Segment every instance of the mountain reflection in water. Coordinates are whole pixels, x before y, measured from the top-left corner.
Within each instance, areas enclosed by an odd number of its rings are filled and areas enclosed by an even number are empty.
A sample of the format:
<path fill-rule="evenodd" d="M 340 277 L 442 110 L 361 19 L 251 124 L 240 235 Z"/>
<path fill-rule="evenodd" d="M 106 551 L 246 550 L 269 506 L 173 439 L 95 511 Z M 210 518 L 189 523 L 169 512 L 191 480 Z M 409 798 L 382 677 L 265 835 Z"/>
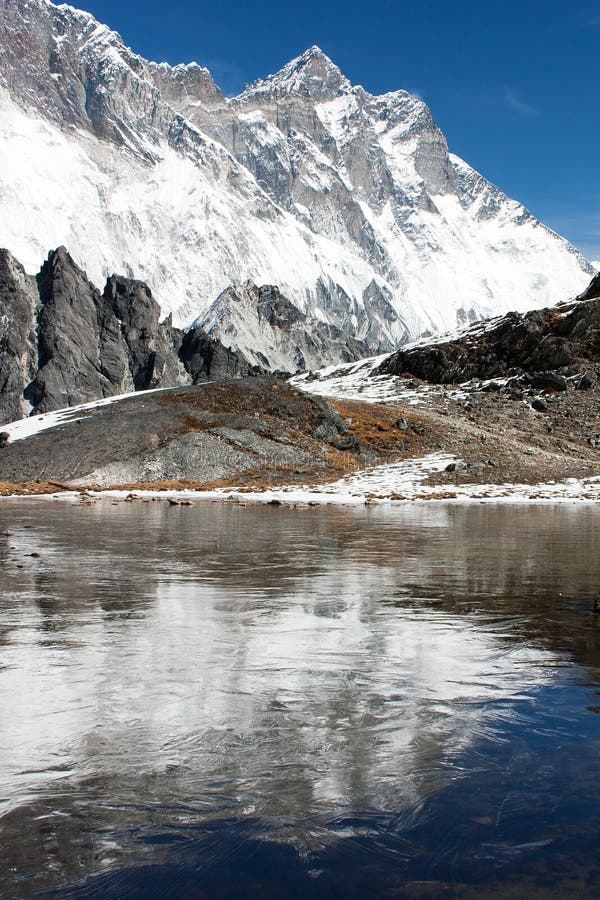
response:
<path fill-rule="evenodd" d="M 476 896 L 554 896 L 558 888 L 586 897 L 600 892 L 600 857 L 594 845 L 600 818 L 593 801 L 599 771 L 600 723 L 596 714 L 600 623 L 590 610 L 598 587 L 599 513 L 591 506 L 454 506 L 294 509 L 202 503 L 188 509 L 157 503 L 78 505 L 39 500 L 1 504 L 0 557 L 4 579 L 0 603 L 0 831 L 4 862 L 0 882 L 7 898 L 55 890 L 67 896 L 358 896 Z"/>

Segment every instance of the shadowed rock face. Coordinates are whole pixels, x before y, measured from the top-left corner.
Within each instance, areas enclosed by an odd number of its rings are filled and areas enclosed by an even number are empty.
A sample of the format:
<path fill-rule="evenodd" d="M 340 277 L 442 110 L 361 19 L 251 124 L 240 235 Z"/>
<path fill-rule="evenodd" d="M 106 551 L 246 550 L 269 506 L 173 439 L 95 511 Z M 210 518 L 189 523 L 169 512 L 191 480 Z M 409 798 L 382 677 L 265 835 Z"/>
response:
<path fill-rule="evenodd" d="M 568 374 L 569 368 L 597 360 L 600 355 L 600 276 L 596 276 L 587 289 L 577 300 L 550 308 L 524 314 L 510 313 L 504 317 L 475 325 L 456 338 L 398 351 L 383 361 L 374 374 L 409 374 L 433 383 L 459 383 L 475 378 L 485 379 L 529 373 L 564 371 Z"/>
<path fill-rule="evenodd" d="M 120 327 L 120 335 L 127 349 L 127 360 L 133 389 L 140 390 L 161 385 L 178 383 L 182 376 L 177 354 L 181 344 L 182 336 L 180 331 L 172 327 L 171 316 L 159 325 L 160 308 L 147 285 L 141 282 L 114 275 L 108 279 L 102 299 L 108 303 Z"/>
<path fill-rule="evenodd" d="M 98 291 L 63 247 L 50 254 L 36 279 L 26 275 L 21 265 L 7 251 L 0 251 L 0 422 L 18 419 L 30 411 L 40 413 L 121 393 L 191 380 L 177 357 L 183 335 L 171 326 L 170 320 L 159 325 L 159 307 L 145 284 L 112 275 L 103 293 Z"/>
<path fill-rule="evenodd" d="M 18 419 L 27 413 L 28 405 L 23 397 L 26 387 L 34 377 L 37 369 L 36 310 L 38 295 L 35 278 L 27 275 L 22 267 L 7 250 L 0 250 L 0 422 Z"/>
<path fill-rule="evenodd" d="M 75 264 L 64 247 L 50 254 L 37 279 L 39 306 L 36 322 L 38 358 L 35 376 L 25 389 L 25 396 L 35 412 L 44 412 L 126 392 L 177 383 L 181 380 L 177 349 L 181 343 L 181 333 L 173 330 L 169 320 L 159 325 L 160 308 L 145 284 L 113 275 L 101 294 Z"/>
<path fill-rule="evenodd" d="M 252 375 L 264 374 L 265 370 L 250 363 L 239 353 L 224 346 L 219 340 L 212 338 L 201 328 L 192 328 L 183 335 L 180 355 L 194 384 L 204 379 L 221 380 Z"/>
<path fill-rule="evenodd" d="M 160 307 L 145 283 L 120 276 L 110 276 L 102 294 L 74 262 L 64 246 L 51 253 L 36 279 L 26 274 L 22 266 L 6 251 L 0 251 L 0 423 L 15 420 L 31 412 L 40 413 L 133 391 L 279 372 L 286 375 L 330 358 L 337 362 L 353 361 L 366 354 L 366 347 L 333 326 L 311 319 L 299 311 L 276 287 L 249 284 L 228 289 L 212 307 L 209 321 L 197 323 L 186 332 L 173 327 L 171 317 L 160 323 Z"/>
<path fill-rule="evenodd" d="M 578 300 L 587 300 L 596 298 L 600 297 L 600 273 L 597 273 L 594 277 L 586 289 L 583 293 L 579 295 Z"/>
<path fill-rule="evenodd" d="M 64 248 L 60 248 L 50 255 L 37 278 L 40 306 L 37 322 L 38 348 L 38 372 L 27 390 L 27 397 L 36 412 L 42 412 L 112 395 L 115 387 L 127 389 L 127 357 L 120 338 L 118 324 L 108 304 L 82 271 L 75 265 Z M 107 368 L 103 363 L 103 356 L 107 361 Z"/>

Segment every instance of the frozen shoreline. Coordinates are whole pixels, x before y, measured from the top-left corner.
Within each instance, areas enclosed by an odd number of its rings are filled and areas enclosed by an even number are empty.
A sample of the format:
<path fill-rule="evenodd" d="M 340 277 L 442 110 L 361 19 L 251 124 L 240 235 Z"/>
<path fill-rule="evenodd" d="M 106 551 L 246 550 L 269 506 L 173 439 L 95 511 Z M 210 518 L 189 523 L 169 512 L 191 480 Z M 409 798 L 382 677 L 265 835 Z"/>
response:
<path fill-rule="evenodd" d="M 99 499 L 148 501 L 153 500 L 230 502 L 296 506 L 393 504 L 423 502 L 476 503 L 542 503 L 573 502 L 588 503 L 600 501 L 600 476 L 584 479 L 569 478 L 564 481 L 532 484 L 481 484 L 456 482 L 452 484 L 424 484 L 426 480 L 443 471 L 449 463 L 456 462 L 456 458 L 446 454 L 431 454 L 427 456 L 369 468 L 325 484 L 290 485 L 255 491 L 240 487 L 219 488 L 205 491 L 192 489 L 153 489 L 95 490 L 86 486 L 79 490 L 40 494 L 30 493 L 8 495 L 0 499 L 57 499 L 88 502 Z"/>

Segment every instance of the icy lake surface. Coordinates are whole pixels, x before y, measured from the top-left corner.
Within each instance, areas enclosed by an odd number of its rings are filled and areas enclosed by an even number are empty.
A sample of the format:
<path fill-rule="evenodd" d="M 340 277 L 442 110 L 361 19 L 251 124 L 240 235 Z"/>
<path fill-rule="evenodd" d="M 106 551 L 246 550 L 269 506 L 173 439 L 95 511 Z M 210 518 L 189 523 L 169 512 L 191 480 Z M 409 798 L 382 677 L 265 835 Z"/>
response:
<path fill-rule="evenodd" d="M 531 506 L 428 505 L 360 508 L 290 508 L 201 502 L 192 507 L 171 507 L 164 502 L 83 505 L 35 499 L 0 504 L 0 896 L 172 898 L 556 897 L 600 896 L 600 693 L 600 618 L 591 611 L 600 583 L 600 511 L 591 505 Z"/>

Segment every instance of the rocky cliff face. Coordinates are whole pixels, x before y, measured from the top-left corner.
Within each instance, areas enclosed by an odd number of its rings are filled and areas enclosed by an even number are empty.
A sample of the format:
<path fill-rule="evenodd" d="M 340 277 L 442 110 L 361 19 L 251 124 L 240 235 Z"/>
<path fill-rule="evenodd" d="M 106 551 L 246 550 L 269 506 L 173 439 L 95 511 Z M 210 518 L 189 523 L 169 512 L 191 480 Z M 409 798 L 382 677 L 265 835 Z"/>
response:
<path fill-rule="evenodd" d="M 182 341 L 181 331 L 173 328 L 171 318 L 159 323 L 160 309 L 149 288 L 145 283 L 114 275 L 107 280 L 102 299 L 109 309 L 109 317 L 118 323 L 120 336 L 128 371 L 126 379 L 132 390 L 142 390 L 160 385 L 172 385 L 183 381 L 183 368 L 178 360 Z M 105 342 L 101 350 L 104 369 L 110 356 Z"/>
<path fill-rule="evenodd" d="M 189 380 L 177 355 L 183 336 L 167 322 L 159 325 L 159 307 L 145 284 L 114 276 L 108 280 L 104 293 L 99 292 L 63 247 L 50 254 L 37 277 L 26 276 L 21 265 L 5 250 L 0 253 L 0 418 L 3 422 L 19 418 L 31 412 L 44 412 L 121 393 Z"/>
<path fill-rule="evenodd" d="M 21 418 L 26 412 L 28 405 L 24 398 L 26 389 L 35 377 L 37 370 L 36 307 L 39 301 L 36 282 L 34 278 L 26 274 L 22 266 L 5 250 L 0 250 L 0 421 L 9 421 Z"/>
<path fill-rule="evenodd" d="M 393 348 L 411 338 L 494 313 L 545 305 L 580 291 L 590 276 L 589 266 L 576 251 L 450 152 L 425 103 L 401 90 L 377 97 L 351 84 L 319 48 L 312 48 L 274 75 L 250 85 L 238 98 L 225 99 L 206 70 L 195 64 L 175 67 L 147 62 L 124 46 L 119 36 L 84 13 L 46 0 L 0 0 L 0 239 L 33 273 L 50 248 L 63 243 L 96 284 L 116 270 L 148 283 L 164 314 L 172 313 L 176 326 L 186 326 L 203 315 L 230 284 L 275 285 L 310 321 L 326 323 L 377 352 Z"/>
<path fill-rule="evenodd" d="M 160 323 L 160 307 L 145 283 L 112 274 L 100 293 L 63 247 L 51 253 L 36 278 L 26 275 L 22 266 L 6 250 L 0 251 L 0 422 L 139 390 L 264 374 L 276 370 L 288 374 L 315 363 L 324 353 L 338 362 L 360 359 L 366 347 L 329 325 L 310 320 L 274 287 L 249 285 L 230 288 L 213 307 L 210 316 L 184 332 L 173 327 L 170 316 Z M 268 357 L 257 347 L 263 346 Z"/>
<path fill-rule="evenodd" d="M 369 350 L 366 344 L 353 338 L 337 327 L 304 314 L 285 297 L 275 285 L 258 287 L 250 281 L 240 286 L 233 286 L 224 291 L 196 323 L 207 335 L 243 357 L 253 365 L 266 371 L 297 372 L 321 366 L 323 359 L 334 359 L 339 362 L 348 362 L 368 355 Z"/>

